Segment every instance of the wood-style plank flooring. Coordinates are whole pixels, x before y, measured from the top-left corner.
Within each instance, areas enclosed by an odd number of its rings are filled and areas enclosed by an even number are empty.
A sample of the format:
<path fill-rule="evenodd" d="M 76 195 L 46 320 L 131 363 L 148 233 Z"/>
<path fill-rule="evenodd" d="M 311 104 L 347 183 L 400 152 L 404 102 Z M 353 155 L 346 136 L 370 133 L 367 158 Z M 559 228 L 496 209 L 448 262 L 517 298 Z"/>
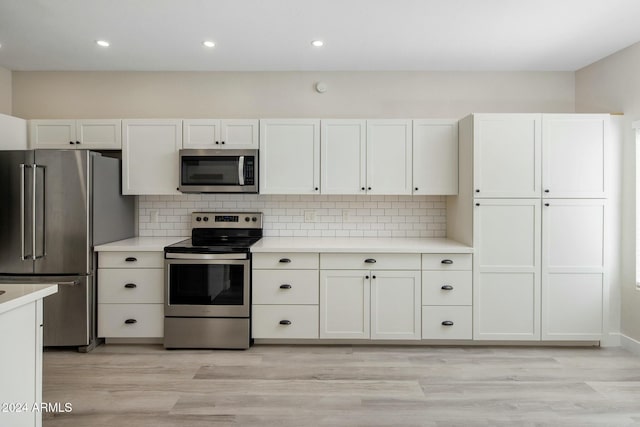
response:
<path fill-rule="evenodd" d="M 257 345 L 246 351 L 164 350 L 161 346 L 107 345 L 85 354 L 68 351 L 47 351 L 44 355 L 43 401 L 69 403 L 74 407 L 71 413 L 44 414 L 44 427 L 205 426 L 591 426 L 640 425 L 640 358 L 622 349 L 579 348 L 328 346 L 281 346 Z"/>

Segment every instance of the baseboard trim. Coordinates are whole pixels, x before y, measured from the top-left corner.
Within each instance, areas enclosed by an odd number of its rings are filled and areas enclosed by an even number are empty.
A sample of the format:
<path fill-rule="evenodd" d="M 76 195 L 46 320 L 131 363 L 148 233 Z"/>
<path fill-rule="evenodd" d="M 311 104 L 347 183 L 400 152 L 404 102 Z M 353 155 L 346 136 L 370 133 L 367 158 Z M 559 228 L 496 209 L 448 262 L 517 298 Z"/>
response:
<path fill-rule="evenodd" d="M 625 349 L 635 354 L 640 355 L 640 341 L 634 339 L 623 334 L 620 335 L 621 339 L 621 346 Z"/>

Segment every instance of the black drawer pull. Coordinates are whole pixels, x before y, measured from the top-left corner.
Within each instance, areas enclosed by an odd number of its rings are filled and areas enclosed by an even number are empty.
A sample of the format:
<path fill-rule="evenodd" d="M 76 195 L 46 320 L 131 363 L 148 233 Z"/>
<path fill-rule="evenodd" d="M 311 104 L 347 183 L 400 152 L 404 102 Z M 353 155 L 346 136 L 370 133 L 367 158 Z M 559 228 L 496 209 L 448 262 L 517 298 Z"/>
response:
<path fill-rule="evenodd" d="M 135 319 L 128 319 L 123 323 L 128 324 L 133 324 L 137 323 L 137 320 Z"/>
<path fill-rule="evenodd" d="M 445 290 L 449 291 L 454 289 L 453 286 L 449 285 L 444 285 L 440 288 L 443 290 Z"/>
<path fill-rule="evenodd" d="M 372 258 L 369 258 L 364 260 L 365 263 L 369 263 L 372 264 L 377 262 L 376 260 Z"/>
<path fill-rule="evenodd" d="M 445 259 L 440 262 L 443 264 L 449 265 L 453 264 L 453 261 L 449 259 Z"/>
<path fill-rule="evenodd" d="M 290 289 L 293 287 L 289 284 L 282 284 L 281 286 L 280 284 L 280 289 Z"/>
<path fill-rule="evenodd" d="M 292 322 L 289 320 L 282 320 L 278 323 L 281 325 L 291 325 Z"/>
<path fill-rule="evenodd" d="M 441 324 L 444 326 L 453 326 L 454 324 L 454 322 L 452 321 L 443 321 Z"/>
<path fill-rule="evenodd" d="M 137 287 L 137 285 L 133 283 L 128 283 L 124 285 L 125 288 L 132 289 Z"/>
<path fill-rule="evenodd" d="M 127 262 L 136 262 L 137 260 L 137 258 L 133 257 L 128 257 L 124 260 Z"/>
<path fill-rule="evenodd" d="M 291 263 L 291 259 L 287 258 L 282 258 L 278 261 L 281 263 Z"/>

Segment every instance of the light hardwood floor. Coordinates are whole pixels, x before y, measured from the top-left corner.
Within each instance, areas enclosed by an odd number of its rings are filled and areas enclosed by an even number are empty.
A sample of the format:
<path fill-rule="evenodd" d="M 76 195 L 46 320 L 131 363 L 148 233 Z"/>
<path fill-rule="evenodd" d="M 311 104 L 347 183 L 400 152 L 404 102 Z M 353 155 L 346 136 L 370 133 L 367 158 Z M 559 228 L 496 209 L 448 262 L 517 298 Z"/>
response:
<path fill-rule="evenodd" d="M 44 415 L 44 427 L 209 426 L 542 426 L 640 425 L 640 358 L 621 349 L 575 348 L 465 347 L 292 346 L 258 345 L 246 351 L 166 350 L 159 346 L 106 345 L 86 354 L 64 351 L 45 351 L 43 398 L 45 402 L 72 402 L 73 412 Z"/>

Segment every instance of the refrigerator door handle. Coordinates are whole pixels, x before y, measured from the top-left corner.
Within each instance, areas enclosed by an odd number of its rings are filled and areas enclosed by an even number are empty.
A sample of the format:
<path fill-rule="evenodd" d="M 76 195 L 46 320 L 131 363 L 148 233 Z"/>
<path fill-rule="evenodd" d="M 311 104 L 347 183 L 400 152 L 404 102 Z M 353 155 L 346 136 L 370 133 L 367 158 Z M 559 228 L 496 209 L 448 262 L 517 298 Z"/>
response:
<path fill-rule="evenodd" d="M 20 215 L 21 237 L 21 260 L 25 261 L 27 258 L 25 250 L 25 242 L 26 238 L 25 234 L 26 230 L 25 223 L 25 172 L 26 164 L 19 164 L 20 172 Z"/>
<path fill-rule="evenodd" d="M 33 164 L 33 197 L 32 204 L 33 202 L 32 217 L 32 253 L 33 251 L 32 259 L 36 260 L 44 257 L 46 253 L 45 238 L 45 222 L 43 218 L 42 235 L 42 255 L 36 255 L 37 243 L 37 211 L 38 213 L 37 204 L 37 171 L 40 167 L 43 171 L 43 183 L 44 181 L 44 173 L 45 167 L 41 165 Z M 44 202 L 42 205 L 42 209 L 44 209 Z M 44 198 L 44 192 L 43 195 Z"/>

